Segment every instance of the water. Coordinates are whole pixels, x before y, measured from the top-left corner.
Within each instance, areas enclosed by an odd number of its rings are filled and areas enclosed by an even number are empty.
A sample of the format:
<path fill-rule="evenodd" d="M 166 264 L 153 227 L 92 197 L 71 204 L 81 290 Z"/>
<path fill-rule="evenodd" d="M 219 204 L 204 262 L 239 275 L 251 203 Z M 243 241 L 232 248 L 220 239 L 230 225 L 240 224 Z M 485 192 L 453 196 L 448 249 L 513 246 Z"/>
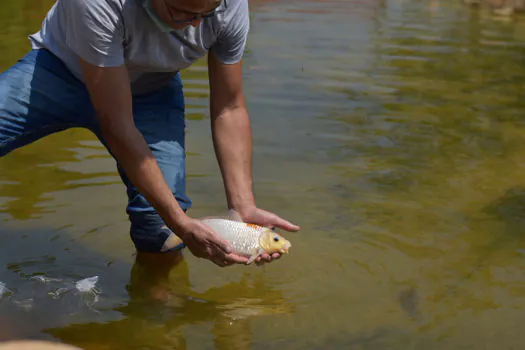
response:
<path fill-rule="evenodd" d="M 260 349 L 278 345 L 291 349 L 316 348 L 377 349 L 513 349 L 521 347 L 525 296 L 525 199 L 524 164 L 525 23 L 522 18 L 506 20 L 471 11 L 455 1 L 301 1 L 251 1 L 252 27 L 246 56 L 244 85 L 254 131 L 254 174 L 258 204 L 302 226 L 300 233 L 286 235 L 294 245 L 289 256 L 263 268 L 217 268 L 186 253 L 184 259 L 162 277 L 149 274 L 135 258 L 125 213 L 125 192 L 110 157 L 89 132 L 77 129 L 53 135 L 0 160 L 0 279 L 12 293 L 0 301 L 0 339 L 33 338 L 63 341 L 90 349 Z M 188 109 L 188 152 L 189 192 L 196 204 L 190 214 L 197 216 L 224 213 L 225 198 L 210 138 L 205 61 L 184 73 Z M 15 62 L 28 49 L 27 35 L 37 29 L 52 0 L 4 0 L 0 6 L 2 70 Z M 58 300 L 39 293 L 32 275 L 73 281 L 100 275 L 98 301 L 90 308 L 73 298 Z M 34 302 L 20 306 L 12 301 L 16 297 Z"/>

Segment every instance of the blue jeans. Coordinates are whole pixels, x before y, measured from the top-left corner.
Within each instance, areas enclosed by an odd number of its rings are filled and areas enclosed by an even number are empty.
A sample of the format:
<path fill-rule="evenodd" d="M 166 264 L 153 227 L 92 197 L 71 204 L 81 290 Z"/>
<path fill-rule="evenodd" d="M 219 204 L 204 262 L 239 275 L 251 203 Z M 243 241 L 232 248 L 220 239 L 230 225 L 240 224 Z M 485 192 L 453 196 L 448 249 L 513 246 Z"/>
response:
<path fill-rule="evenodd" d="M 52 133 L 75 127 L 87 128 L 92 131 L 109 151 L 108 147 L 103 138 L 87 89 L 84 84 L 75 77 L 59 59 L 47 50 L 31 50 L 14 65 L 0 75 L 0 158 L 17 148 L 21 147 Z M 191 207 L 191 201 L 186 194 L 185 145 L 185 107 L 180 74 L 177 74 L 169 84 L 152 93 L 133 96 L 133 104 L 134 122 L 152 151 L 163 174 L 175 197 L 184 211 Z M 130 236 L 137 250 L 147 252 L 159 252 L 167 238 L 173 234 L 155 210 L 130 182 L 117 162 L 117 168 L 120 176 L 127 189 L 128 202 L 126 210 L 130 220 Z M 172 249 L 184 248 L 182 244 Z"/>

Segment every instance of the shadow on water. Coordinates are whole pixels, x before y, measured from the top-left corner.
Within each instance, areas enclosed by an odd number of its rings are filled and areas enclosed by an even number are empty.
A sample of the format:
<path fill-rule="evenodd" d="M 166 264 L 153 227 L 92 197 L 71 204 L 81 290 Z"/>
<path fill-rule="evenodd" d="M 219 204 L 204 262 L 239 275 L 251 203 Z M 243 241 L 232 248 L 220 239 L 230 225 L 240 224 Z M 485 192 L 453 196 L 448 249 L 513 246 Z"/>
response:
<path fill-rule="evenodd" d="M 77 280 L 101 274 L 101 279 L 107 279 L 108 275 L 118 281 L 120 276 L 124 275 L 126 268 L 125 264 L 119 263 L 110 264 L 108 258 L 95 253 L 65 237 L 61 239 L 51 239 L 58 234 L 55 230 L 43 228 L 28 230 L 13 229 L 2 225 L 0 228 L 2 243 L 0 247 L 0 281 L 4 283 L 11 293 L 0 299 L 0 339 L 5 340 L 17 338 L 43 338 L 42 329 L 50 325 L 64 325 L 68 323 L 69 314 L 82 313 L 81 304 L 70 298 L 71 303 L 62 304 L 60 300 L 53 299 L 47 293 L 51 291 L 46 285 L 31 279 L 37 275 L 72 283 Z M 109 289 L 104 292 L 117 298 L 123 298 L 123 294 L 118 292 L 118 283 L 109 285 L 117 289 Z M 55 287 L 52 282 L 49 288 L 58 288 L 64 286 L 62 282 Z"/>
<path fill-rule="evenodd" d="M 14 151 L 17 155 L 13 157 L 4 157 L 0 159 L 0 165 L 3 169 L 0 173 L 0 181 L 2 188 L 0 206 L 0 212 L 6 216 L 6 220 L 25 220 L 41 218 L 44 214 L 52 214 L 54 210 L 53 205 L 45 202 L 51 201 L 53 193 L 72 191 L 86 187 L 113 185 L 121 185 L 118 175 L 115 171 L 106 171 L 98 166 L 92 166 L 89 171 L 68 168 L 67 164 L 71 165 L 77 162 L 90 162 L 97 161 L 101 163 L 111 162 L 109 156 L 100 145 L 93 142 L 84 130 L 76 129 L 66 133 L 61 133 L 52 138 L 45 138 L 33 146 Z M 71 146 L 67 148 L 58 147 L 65 142 Z M 25 164 L 32 164 L 30 172 Z"/>
<path fill-rule="evenodd" d="M 506 235 L 511 237 L 524 238 L 525 240 L 525 232 L 523 229 L 523 225 L 525 222 L 525 187 L 518 187 L 509 189 L 497 200 L 487 206 L 484 210 L 486 213 L 495 217 L 499 220 L 505 223 L 506 229 Z"/>
<path fill-rule="evenodd" d="M 466 276 L 469 278 L 480 270 L 490 268 L 491 265 L 496 266 L 508 259 L 520 259 L 525 256 L 525 232 L 524 228 L 525 220 L 525 188 L 521 186 L 507 189 L 501 197 L 485 206 L 481 212 L 488 217 L 482 222 L 486 225 L 489 220 L 493 220 L 492 227 L 492 234 L 482 242 L 478 248 L 480 259 L 478 263 L 473 270 Z"/>
<path fill-rule="evenodd" d="M 180 349 L 193 348 L 187 344 L 185 331 L 189 326 L 198 327 L 193 341 L 198 343 L 200 348 L 233 349 L 252 349 L 252 321 L 265 315 L 293 312 L 292 305 L 283 300 L 280 292 L 268 289 L 260 283 L 250 283 L 248 278 L 244 278 L 238 283 L 233 283 L 210 289 L 203 293 L 192 293 L 186 290 L 189 285 L 186 266 L 179 266 L 170 278 L 171 282 L 169 294 L 152 289 L 149 278 L 144 276 L 134 267 L 130 283 L 127 288 L 130 294 L 130 301 L 124 306 L 113 309 L 122 315 L 121 320 L 79 325 L 74 324 L 60 328 L 43 330 L 55 337 L 88 348 L 102 344 L 110 348 L 134 349 L 145 348 L 164 348 L 169 345 Z M 142 290 L 140 278 L 148 279 L 148 284 Z M 158 299 L 154 300 L 148 293 L 152 293 Z M 242 296 L 237 298 L 233 295 Z"/>
<path fill-rule="evenodd" d="M 80 246 L 69 243 L 46 240 L 54 231 L 44 230 L 37 233 L 1 229 L 9 235 L 0 249 L 0 264 L 5 267 L 0 270 L 0 281 L 4 282 L 11 293 L 0 300 L 0 341 L 14 339 L 38 339 L 57 340 L 87 349 L 131 349 L 175 347 L 180 350 L 187 347 L 185 330 L 189 325 L 200 326 L 204 332 L 192 336 L 200 346 L 206 347 L 211 344 L 218 349 L 249 349 L 252 345 L 252 321 L 269 315 L 293 313 L 294 305 L 277 289 L 271 288 L 259 277 L 244 273 L 237 282 L 224 283 L 200 292 L 192 290 L 188 266 L 182 255 L 175 255 L 173 265 L 160 266 L 143 255 L 138 255 L 132 265 L 122 261 L 111 261 Z M 63 294 L 56 299 L 49 294 L 64 286 L 65 280 L 69 283 L 96 275 L 101 278 L 96 287 L 100 290 L 99 301 L 93 302 L 92 295 Z M 30 278 L 37 276 L 43 276 L 51 280 L 45 285 Z M 19 251 L 18 256 L 8 255 L 9 250 Z"/>
<path fill-rule="evenodd" d="M 525 231 L 522 226 L 525 222 L 525 188 L 520 186 L 506 190 L 499 198 L 482 207 L 478 213 L 470 214 L 469 221 L 474 233 L 481 227 L 489 228 L 486 234 L 478 234 L 478 241 L 473 241 L 471 247 L 477 261 L 469 265 L 473 268 L 465 272 L 462 279 L 464 281 L 476 278 L 477 273 L 484 273 L 484 270 L 506 265 L 513 266 L 508 262 L 514 260 L 520 261 L 525 254 Z"/>

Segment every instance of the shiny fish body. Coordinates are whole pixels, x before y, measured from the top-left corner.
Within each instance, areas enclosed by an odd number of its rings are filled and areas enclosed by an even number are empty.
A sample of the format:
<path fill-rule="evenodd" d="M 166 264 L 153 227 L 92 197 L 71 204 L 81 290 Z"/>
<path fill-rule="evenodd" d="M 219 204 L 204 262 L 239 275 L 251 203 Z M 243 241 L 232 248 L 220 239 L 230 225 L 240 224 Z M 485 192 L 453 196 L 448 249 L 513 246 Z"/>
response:
<path fill-rule="evenodd" d="M 203 222 L 209 226 L 222 238 L 228 241 L 232 246 L 234 252 L 240 255 L 251 256 L 256 255 L 262 249 L 260 241 L 261 235 L 265 232 L 266 228 L 237 221 L 213 218 L 211 219 L 204 219 Z"/>
<path fill-rule="evenodd" d="M 7 287 L 5 283 L 1 282 L 0 283 L 0 298 L 10 293 L 10 291 Z"/>

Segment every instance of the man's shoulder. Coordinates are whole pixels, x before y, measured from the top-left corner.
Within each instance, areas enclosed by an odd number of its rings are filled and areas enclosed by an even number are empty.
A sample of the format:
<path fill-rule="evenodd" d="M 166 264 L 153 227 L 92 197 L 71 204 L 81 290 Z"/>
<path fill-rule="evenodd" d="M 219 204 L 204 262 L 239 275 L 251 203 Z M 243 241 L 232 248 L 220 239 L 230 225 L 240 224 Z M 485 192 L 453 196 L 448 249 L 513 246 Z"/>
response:
<path fill-rule="evenodd" d="M 230 15 L 247 15 L 248 13 L 248 0 L 222 0 L 222 4 L 220 6 L 225 9 L 226 9 L 226 13 Z"/>
<path fill-rule="evenodd" d="M 83 12 L 87 12 L 95 14 L 102 15 L 109 13 L 120 14 L 126 6 L 132 5 L 135 0 L 58 0 L 58 5 L 72 11 Z"/>
<path fill-rule="evenodd" d="M 63 26 L 77 26 L 76 22 L 84 23 L 93 31 L 97 31 L 104 28 L 111 31 L 119 31 L 123 33 L 124 28 L 127 23 L 134 23 L 133 18 L 136 13 L 137 5 L 140 0 L 58 0 L 57 3 L 59 10 L 59 17 L 63 19 Z"/>
<path fill-rule="evenodd" d="M 238 26 L 243 24 L 249 22 L 249 13 L 248 0 L 222 0 L 223 3 L 219 6 L 223 7 L 219 11 L 224 11 L 223 21 L 223 25 L 230 26 Z"/>
<path fill-rule="evenodd" d="M 221 28 L 216 42 L 211 48 L 220 62 L 227 64 L 233 64 L 239 62 L 242 58 L 248 35 L 250 25 L 248 0 L 223 0 L 222 6 L 227 6 L 226 10 L 222 19 Z"/>
<path fill-rule="evenodd" d="M 91 6 L 96 7 L 103 7 L 122 8 L 128 3 L 132 3 L 136 1 L 137 0 L 58 0 L 59 3 L 70 3 L 76 5 L 91 7 Z"/>

